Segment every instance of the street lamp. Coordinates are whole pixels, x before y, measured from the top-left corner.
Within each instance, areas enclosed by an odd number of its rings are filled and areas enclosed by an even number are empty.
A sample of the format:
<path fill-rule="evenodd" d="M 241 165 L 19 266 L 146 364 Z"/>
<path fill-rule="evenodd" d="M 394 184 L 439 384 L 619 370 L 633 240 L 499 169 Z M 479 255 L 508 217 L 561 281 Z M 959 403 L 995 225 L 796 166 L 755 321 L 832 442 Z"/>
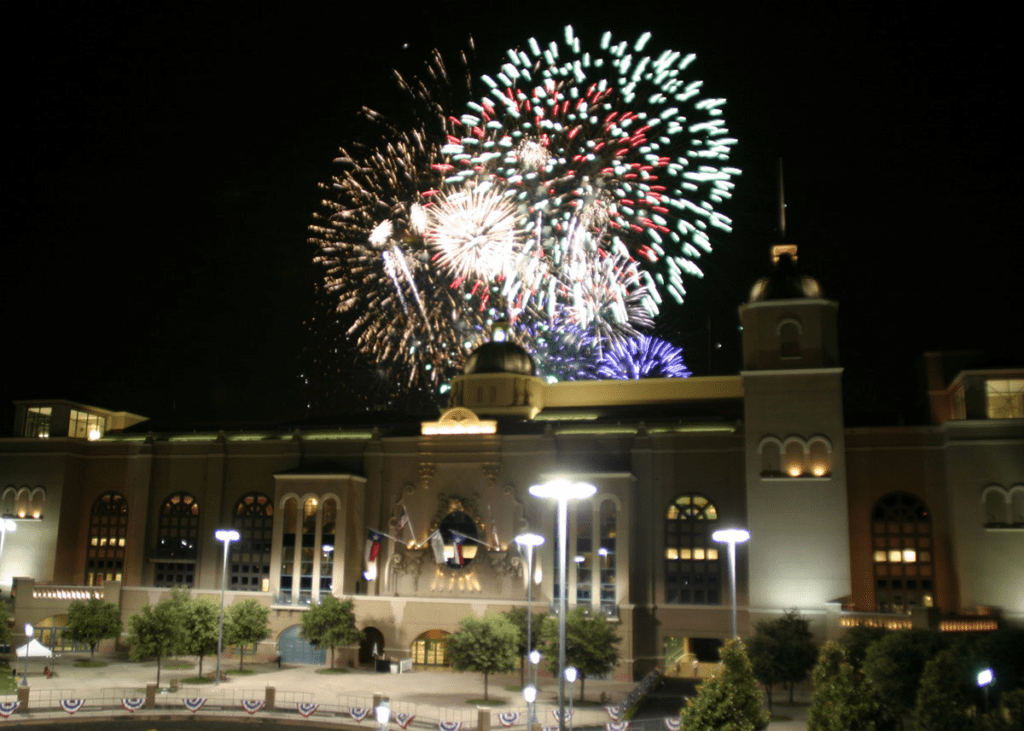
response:
<path fill-rule="evenodd" d="M 527 703 L 528 707 L 528 717 L 527 721 L 528 731 L 533 731 L 535 719 L 535 704 L 538 694 L 537 689 L 533 684 L 529 684 L 524 687 L 522 692 L 524 699 Z"/>
<path fill-rule="evenodd" d="M 239 540 L 240 534 L 234 530 L 217 530 L 214 537 L 224 543 L 224 553 L 222 575 L 221 597 L 218 642 L 215 684 L 219 685 L 221 674 L 221 659 L 223 640 L 224 616 L 224 610 L 226 583 L 226 576 L 230 542 Z"/>
<path fill-rule="evenodd" d="M 0 518 L 0 565 L 2 565 L 2 558 L 5 540 L 7 532 L 15 532 L 17 527 L 15 521 L 9 518 L 3 517 L 5 518 Z"/>
<path fill-rule="evenodd" d="M 737 615 L 736 579 L 735 558 L 735 550 L 736 544 L 748 541 L 751 535 L 746 529 L 723 529 L 713 532 L 712 538 L 715 542 L 728 544 L 729 565 L 730 573 L 730 587 L 732 603 L 732 638 L 738 638 Z"/>
<path fill-rule="evenodd" d="M 391 714 L 390 703 L 388 700 L 383 700 L 375 709 L 375 717 L 380 731 L 386 731 Z"/>
<path fill-rule="evenodd" d="M 515 537 L 515 542 L 522 548 L 526 548 L 527 562 L 528 594 L 527 633 L 526 653 L 528 657 L 532 657 L 532 602 L 533 568 L 534 548 L 544 544 L 545 540 L 543 536 L 532 533 L 524 533 Z M 535 683 L 535 678 L 528 677 L 531 669 L 528 665 L 527 670 L 528 674 L 527 683 L 531 684 Z"/>
<path fill-rule="evenodd" d="M 584 499 L 592 497 L 596 492 L 596 487 L 590 483 L 576 482 L 561 478 L 529 487 L 529 493 L 535 497 L 556 499 L 558 508 L 559 601 L 559 655 L 558 659 L 559 677 L 559 731 L 565 731 L 565 655 L 566 633 L 567 592 L 566 574 L 567 570 L 568 500 L 573 499 Z"/>
<path fill-rule="evenodd" d="M 568 719 L 570 731 L 572 728 L 573 706 L 574 686 L 578 676 L 578 672 L 576 668 L 572 666 L 565 668 L 564 677 L 570 683 L 569 706 L 569 717 Z"/>
<path fill-rule="evenodd" d="M 994 675 L 991 668 L 987 668 L 978 673 L 977 680 L 978 687 L 984 687 L 985 704 L 985 714 L 988 714 L 989 708 L 988 689 L 994 680 Z"/>
<path fill-rule="evenodd" d="M 24 625 L 24 630 L 27 641 L 25 648 L 26 649 L 23 679 L 21 685 L 23 686 L 27 686 L 28 659 L 31 651 L 31 643 L 33 638 L 34 628 L 29 622 Z"/>

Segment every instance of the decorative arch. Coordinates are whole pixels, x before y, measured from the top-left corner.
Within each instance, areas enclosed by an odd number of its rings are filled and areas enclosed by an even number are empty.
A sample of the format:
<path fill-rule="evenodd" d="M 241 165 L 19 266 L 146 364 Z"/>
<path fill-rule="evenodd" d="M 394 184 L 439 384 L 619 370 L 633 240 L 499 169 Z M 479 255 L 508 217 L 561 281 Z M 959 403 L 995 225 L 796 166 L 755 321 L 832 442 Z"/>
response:
<path fill-rule="evenodd" d="M 154 586 L 163 587 L 185 586 L 190 588 L 194 583 L 198 543 L 200 508 L 194 496 L 186 492 L 176 492 L 168 497 L 161 507 L 158 525 L 157 544 L 151 557 L 155 565 L 154 574 Z"/>
<path fill-rule="evenodd" d="M 274 508 L 272 499 L 266 495 L 258 492 L 250 492 L 240 498 L 234 506 L 232 517 L 232 526 L 239 534 L 239 540 L 231 543 L 230 560 L 230 586 L 233 591 L 269 591 L 270 572 L 273 536 Z"/>
<path fill-rule="evenodd" d="M 807 454 L 807 443 L 802 437 L 796 436 L 790 436 L 784 440 L 783 445 L 782 465 L 784 473 L 788 476 L 793 477 L 798 477 L 806 474 L 807 470 L 806 458 Z"/>
<path fill-rule="evenodd" d="M 759 451 L 761 466 L 761 475 L 765 477 L 778 477 L 783 475 L 782 466 L 782 442 L 776 436 L 768 435 L 761 439 L 759 446 Z"/>
<path fill-rule="evenodd" d="M 807 464 L 810 474 L 816 477 L 824 477 L 831 474 L 833 450 L 831 441 L 826 436 L 818 434 L 811 437 L 808 443 L 806 452 Z"/>
<path fill-rule="evenodd" d="M 42 486 L 38 486 L 31 490 L 30 501 L 30 517 L 34 519 L 42 519 L 43 517 L 46 498 L 46 491 Z"/>
<path fill-rule="evenodd" d="M 14 516 L 17 505 L 17 489 L 12 485 L 8 485 L 4 489 L 0 498 L 0 513 L 4 516 Z"/>
<path fill-rule="evenodd" d="M 420 635 L 412 642 L 411 651 L 413 662 L 418 665 L 444 667 L 449 665 L 446 645 L 449 632 L 435 628 Z"/>
<path fill-rule="evenodd" d="M 717 525 L 718 511 L 714 504 L 705 496 L 695 493 L 679 495 L 670 503 L 665 514 L 665 602 L 671 604 L 704 604 L 717 605 L 721 603 L 721 564 L 717 545 L 713 541 L 711 535 Z"/>
<path fill-rule="evenodd" d="M 129 511 L 127 500 L 120 494 L 115 492 L 107 492 L 98 497 L 91 508 L 90 517 L 85 580 L 86 586 L 100 586 L 106 581 L 121 581 L 123 576 L 123 564 L 127 539 Z"/>
<path fill-rule="evenodd" d="M 983 488 L 981 499 L 984 510 L 984 525 L 992 527 L 1010 525 L 1011 501 L 1011 494 L 1001 486 L 993 484 Z"/>
<path fill-rule="evenodd" d="M 932 525 L 930 510 L 923 500 L 909 492 L 892 492 L 879 499 L 874 506 L 871 514 L 876 601 L 879 611 L 904 613 L 915 607 L 933 607 L 935 597 Z"/>
<path fill-rule="evenodd" d="M 777 333 L 779 340 L 779 347 L 780 357 L 784 359 L 795 358 L 799 358 L 801 354 L 801 342 L 803 333 L 802 326 L 799 320 L 791 317 L 781 319 L 777 325 Z"/>
<path fill-rule="evenodd" d="M 1017 484 L 1012 486 L 1009 492 L 1010 512 L 1010 525 L 1017 528 L 1024 528 L 1024 484 Z"/>

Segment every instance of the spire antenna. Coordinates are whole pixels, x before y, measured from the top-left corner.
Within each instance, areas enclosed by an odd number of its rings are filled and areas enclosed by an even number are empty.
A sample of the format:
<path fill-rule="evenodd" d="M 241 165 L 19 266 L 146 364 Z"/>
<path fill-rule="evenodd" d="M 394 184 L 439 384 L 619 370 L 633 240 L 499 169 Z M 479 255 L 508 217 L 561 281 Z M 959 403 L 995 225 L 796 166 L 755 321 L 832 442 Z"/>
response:
<path fill-rule="evenodd" d="M 784 184 L 783 160 L 780 156 L 778 163 L 778 172 L 779 176 L 778 183 L 778 204 L 779 228 L 782 240 L 786 237 L 786 225 Z"/>

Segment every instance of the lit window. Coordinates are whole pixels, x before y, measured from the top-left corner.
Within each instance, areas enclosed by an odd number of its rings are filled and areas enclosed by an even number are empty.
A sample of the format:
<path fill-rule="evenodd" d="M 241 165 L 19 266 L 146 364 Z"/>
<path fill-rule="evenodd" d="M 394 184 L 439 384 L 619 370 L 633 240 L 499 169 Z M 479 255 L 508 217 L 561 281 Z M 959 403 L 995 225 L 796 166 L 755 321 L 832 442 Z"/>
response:
<path fill-rule="evenodd" d="M 884 551 L 874 551 L 874 561 L 878 563 L 882 563 L 886 562 L 887 558 L 887 553 Z"/>
<path fill-rule="evenodd" d="M 192 586 L 194 579 L 194 571 L 197 554 L 199 523 L 199 505 L 191 494 L 180 492 L 172 495 L 163 503 L 159 519 L 157 545 L 151 556 L 156 563 L 154 577 L 154 586 L 170 587 L 177 586 Z"/>
<path fill-rule="evenodd" d="M 120 580 L 123 572 L 124 549 L 128 523 L 128 503 L 120 494 L 110 492 L 100 496 L 95 502 L 91 512 L 85 576 L 87 586 L 102 585 L 104 581 Z"/>
<path fill-rule="evenodd" d="M 87 412 L 71 409 L 70 413 L 69 428 L 68 433 L 69 437 L 92 440 L 96 440 L 102 437 L 105 433 L 106 423 L 105 417 Z"/>
<path fill-rule="evenodd" d="M 29 407 L 26 412 L 26 421 L 23 436 L 31 437 L 48 438 L 50 435 L 50 422 L 52 411 L 52 407 L 47 406 L 45 407 Z"/>
<path fill-rule="evenodd" d="M 902 553 L 898 550 L 893 550 L 889 552 L 889 561 L 895 563 L 901 562 L 902 558 Z"/>
<path fill-rule="evenodd" d="M 696 493 L 679 496 L 667 509 L 665 522 L 666 557 L 665 568 L 665 602 L 672 604 L 707 604 L 716 605 L 721 603 L 721 567 L 718 557 L 718 548 L 714 547 L 711 537 L 717 518 L 717 508 L 705 497 Z M 679 560 L 669 559 L 671 549 L 675 551 Z"/>
<path fill-rule="evenodd" d="M 274 508 L 270 498 L 260 493 L 249 493 L 241 498 L 235 505 L 232 526 L 239 534 L 239 540 L 230 543 L 230 589 L 237 591 L 267 591 L 269 587 L 269 577 L 271 564 Z"/>
<path fill-rule="evenodd" d="M 876 598 L 879 612 L 908 612 L 914 607 L 930 606 L 934 593 L 931 545 L 931 517 L 927 506 L 917 497 L 908 493 L 899 492 L 886 495 L 876 503 L 872 511 L 873 552 Z"/>
<path fill-rule="evenodd" d="M 986 381 L 987 416 L 992 419 L 1019 419 L 1024 418 L 1024 379 L 991 379 Z"/>
<path fill-rule="evenodd" d="M 903 561 L 906 563 L 912 563 L 916 561 L 916 553 L 914 549 L 904 549 L 903 554 Z"/>

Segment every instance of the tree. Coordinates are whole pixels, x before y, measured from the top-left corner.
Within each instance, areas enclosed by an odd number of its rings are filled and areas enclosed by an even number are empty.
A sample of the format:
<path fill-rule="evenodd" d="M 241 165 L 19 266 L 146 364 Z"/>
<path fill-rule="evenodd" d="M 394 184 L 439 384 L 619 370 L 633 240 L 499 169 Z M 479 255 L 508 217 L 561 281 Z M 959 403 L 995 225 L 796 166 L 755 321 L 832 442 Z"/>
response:
<path fill-rule="evenodd" d="M 547 615 L 543 613 L 538 613 L 533 615 L 531 623 L 532 636 L 528 645 L 527 640 L 527 620 L 528 612 L 526 607 L 516 607 L 504 613 L 512 623 L 519 630 L 519 639 L 517 649 L 517 656 L 523 659 L 521 666 L 521 685 L 525 685 L 524 673 L 528 662 L 527 656 L 529 648 L 537 648 L 539 640 L 541 623 Z"/>
<path fill-rule="evenodd" d="M 509 672 L 515 669 L 520 632 L 506 615 L 488 611 L 481 619 L 471 615 L 463 618 L 458 631 L 448 636 L 446 643 L 448 655 L 455 670 L 464 671 L 481 672 L 484 677 L 484 699 L 488 700 L 488 679 L 491 672 Z"/>
<path fill-rule="evenodd" d="M 155 657 L 157 661 L 157 686 L 160 682 L 161 664 L 162 659 L 182 651 L 185 628 L 185 618 L 184 605 L 187 600 L 187 595 L 175 589 L 170 596 L 162 600 L 156 606 L 148 605 L 142 608 L 141 612 L 129 618 L 129 634 L 127 641 L 131 647 L 130 656 L 131 660 L 139 660 Z"/>
<path fill-rule="evenodd" d="M 313 605 L 302 617 L 300 635 L 316 648 L 329 647 L 331 652 L 330 667 L 334 667 L 334 651 L 336 646 L 346 646 L 359 642 L 364 636 L 356 627 L 352 600 L 340 601 L 331 594 L 322 598 L 320 603 Z"/>
<path fill-rule="evenodd" d="M 582 607 L 577 607 L 566 614 L 566 665 L 578 668 L 581 689 L 580 700 L 584 698 L 584 677 L 608 674 L 618 662 L 618 644 L 620 640 L 616 628 L 601 614 L 594 615 Z M 547 616 L 542 623 L 539 642 L 541 652 L 546 656 L 546 668 L 557 677 L 559 672 L 558 661 L 558 618 Z"/>
<path fill-rule="evenodd" d="M 890 632 L 883 627 L 857 626 L 848 629 L 839 642 L 845 652 L 847 660 L 855 669 L 862 670 L 863 662 L 870 645 L 886 636 Z"/>
<path fill-rule="evenodd" d="M 727 640 L 721 650 L 722 668 L 699 685 L 695 697 L 688 699 L 681 715 L 682 728 L 688 731 L 751 731 L 766 728 L 771 715 L 761 710 L 761 694 L 743 643 L 738 640 Z"/>
<path fill-rule="evenodd" d="M 907 630 L 891 632 L 868 647 L 863 665 L 864 674 L 874 683 L 887 710 L 902 724 L 902 719 L 913 712 L 922 673 L 925 665 L 942 647 L 943 640 L 937 632 L 926 630 Z"/>
<path fill-rule="evenodd" d="M 183 640 L 183 653 L 199 657 L 199 675 L 202 676 L 203 661 L 204 656 L 216 653 L 219 639 L 219 606 L 207 600 L 191 598 L 185 606 L 186 628 L 186 634 Z"/>
<path fill-rule="evenodd" d="M 270 612 L 268 608 L 264 607 L 255 599 L 247 599 L 233 604 L 226 610 L 225 617 L 224 642 L 238 646 L 240 661 L 239 671 L 243 669 L 244 655 L 244 648 L 259 642 L 268 637 L 271 632 L 267 626 Z"/>
<path fill-rule="evenodd" d="M 96 646 L 100 640 L 119 637 L 123 629 L 118 605 L 96 598 L 92 598 L 86 601 L 75 600 L 70 603 L 67 616 L 67 636 L 74 641 L 87 644 L 90 648 L 90 660 L 94 659 Z"/>
<path fill-rule="evenodd" d="M 12 612 L 11 603 L 5 599 L 0 599 L 0 645 L 9 646 L 12 640 L 9 623 Z"/>
<path fill-rule="evenodd" d="M 808 715 L 808 731 L 882 731 L 889 727 L 874 688 L 861 671 L 855 668 L 849 663 L 844 650 L 836 642 L 828 642 L 823 648 L 812 674 L 813 686 L 811 704 Z"/>
<path fill-rule="evenodd" d="M 926 663 L 922 676 L 916 699 L 916 731 L 959 731 L 969 725 L 968 712 L 971 706 L 964 693 L 958 666 L 951 652 L 942 651 Z"/>
<path fill-rule="evenodd" d="M 748 643 L 748 654 L 756 676 L 766 687 L 770 711 L 773 700 L 772 686 L 779 682 L 789 683 L 790 703 L 793 703 L 793 688 L 795 683 L 805 680 L 814 666 L 818 655 L 809 626 L 809 621 L 800 617 L 797 611 L 789 611 L 776 620 L 759 622 L 755 627 L 755 634 Z"/>

